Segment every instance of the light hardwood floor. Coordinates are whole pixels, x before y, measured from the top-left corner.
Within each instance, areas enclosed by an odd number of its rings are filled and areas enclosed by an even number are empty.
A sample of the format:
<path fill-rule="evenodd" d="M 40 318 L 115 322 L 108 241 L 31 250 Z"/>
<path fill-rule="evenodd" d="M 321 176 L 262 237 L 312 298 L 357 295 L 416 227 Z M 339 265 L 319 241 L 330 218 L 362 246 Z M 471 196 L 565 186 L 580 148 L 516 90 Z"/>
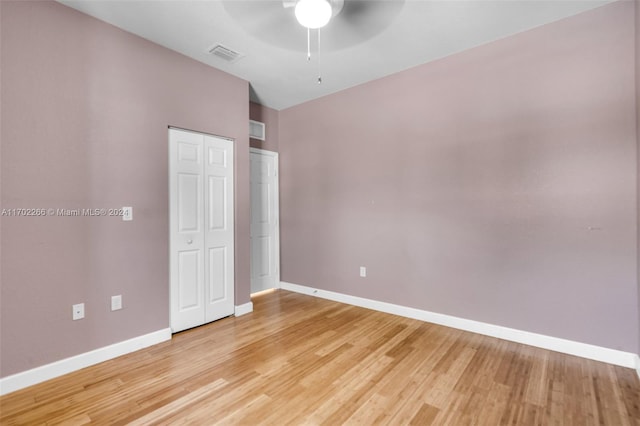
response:
<path fill-rule="evenodd" d="M 504 424 L 529 425 L 640 425 L 640 382 L 635 371 L 409 319 L 280 290 L 254 298 L 254 313 L 237 318 L 232 317 L 174 335 L 172 340 L 0 398 L 1 425 L 24 424 L 243 424 L 288 424 L 493 425 Z"/>

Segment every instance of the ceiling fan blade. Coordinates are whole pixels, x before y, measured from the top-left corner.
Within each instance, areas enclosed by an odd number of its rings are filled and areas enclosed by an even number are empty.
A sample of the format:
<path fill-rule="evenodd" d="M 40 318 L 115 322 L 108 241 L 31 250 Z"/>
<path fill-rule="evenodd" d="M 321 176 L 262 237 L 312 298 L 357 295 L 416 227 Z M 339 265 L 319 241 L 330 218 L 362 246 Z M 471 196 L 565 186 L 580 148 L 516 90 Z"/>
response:
<path fill-rule="evenodd" d="M 398 15 L 404 4 L 404 0 L 382 0 L 378 1 L 356 0 L 348 0 L 344 2 L 344 6 L 340 16 L 349 21 L 350 25 L 357 25 L 378 27 L 384 25 L 385 27 Z"/>
<path fill-rule="evenodd" d="M 334 32 L 336 37 L 335 41 L 337 45 L 341 45 L 341 48 L 357 45 L 376 36 L 385 30 L 395 19 L 400 13 L 406 0 L 378 0 L 374 1 L 362 0 L 345 0 L 343 10 L 328 24 L 326 33 Z M 323 33 L 323 39 L 328 41 L 329 35 L 325 37 Z"/>

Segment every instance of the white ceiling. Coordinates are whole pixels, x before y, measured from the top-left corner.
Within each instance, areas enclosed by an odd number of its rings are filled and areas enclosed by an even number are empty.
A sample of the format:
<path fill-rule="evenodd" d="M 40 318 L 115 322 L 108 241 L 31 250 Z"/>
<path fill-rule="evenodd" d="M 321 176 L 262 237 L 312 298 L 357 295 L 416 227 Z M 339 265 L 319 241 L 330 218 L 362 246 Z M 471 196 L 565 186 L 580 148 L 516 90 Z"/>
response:
<path fill-rule="evenodd" d="M 199 61 L 237 76 L 250 82 L 252 100 L 266 106 L 280 110 L 467 49 L 548 23 L 606 4 L 610 0 L 476 0 L 470 1 L 448 0 L 345 0 L 345 8 L 321 33 L 320 67 L 323 83 L 317 84 L 318 68 L 317 55 L 313 46 L 311 62 L 306 59 L 306 31 L 296 23 L 292 8 L 284 9 L 281 0 L 177 0 L 167 1 L 145 0 L 58 0 L 64 4 Z M 219 43 L 246 55 L 239 60 L 231 64 L 208 53 L 209 47 Z"/>

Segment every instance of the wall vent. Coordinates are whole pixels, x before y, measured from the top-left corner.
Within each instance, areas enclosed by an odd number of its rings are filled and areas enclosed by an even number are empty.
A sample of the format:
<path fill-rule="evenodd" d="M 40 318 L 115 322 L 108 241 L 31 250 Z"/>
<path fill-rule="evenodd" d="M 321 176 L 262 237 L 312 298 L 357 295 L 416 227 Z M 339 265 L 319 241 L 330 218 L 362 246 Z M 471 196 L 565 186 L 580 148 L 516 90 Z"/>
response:
<path fill-rule="evenodd" d="M 209 54 L 216 56 L 226 61 L 231 63 L 235 62 L 246 55 L 235 51 L 231 49 L 220 44 L 217 44 L 208 49 Z"/>
<path fill-rule="evenodd" d="M 261 140 L 265 141 L 266 137 L 266 131 L 265 124 L 261 122 L 253 120 L 249 120 L 249 130 L 250 138 Z"/>

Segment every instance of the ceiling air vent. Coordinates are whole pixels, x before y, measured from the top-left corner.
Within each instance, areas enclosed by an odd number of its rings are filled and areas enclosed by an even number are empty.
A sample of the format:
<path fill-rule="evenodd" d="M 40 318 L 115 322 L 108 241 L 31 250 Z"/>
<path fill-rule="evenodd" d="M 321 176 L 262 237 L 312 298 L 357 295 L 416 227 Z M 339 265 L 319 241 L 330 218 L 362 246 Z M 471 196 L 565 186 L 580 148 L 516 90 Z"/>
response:
<path fill-rule="evenodd" d="M 219 44 L 217 44 L 208 49 L 209 54 L 216 56 L 228 62 L 232 63 L 238 60 L 245 55 Z"/>

